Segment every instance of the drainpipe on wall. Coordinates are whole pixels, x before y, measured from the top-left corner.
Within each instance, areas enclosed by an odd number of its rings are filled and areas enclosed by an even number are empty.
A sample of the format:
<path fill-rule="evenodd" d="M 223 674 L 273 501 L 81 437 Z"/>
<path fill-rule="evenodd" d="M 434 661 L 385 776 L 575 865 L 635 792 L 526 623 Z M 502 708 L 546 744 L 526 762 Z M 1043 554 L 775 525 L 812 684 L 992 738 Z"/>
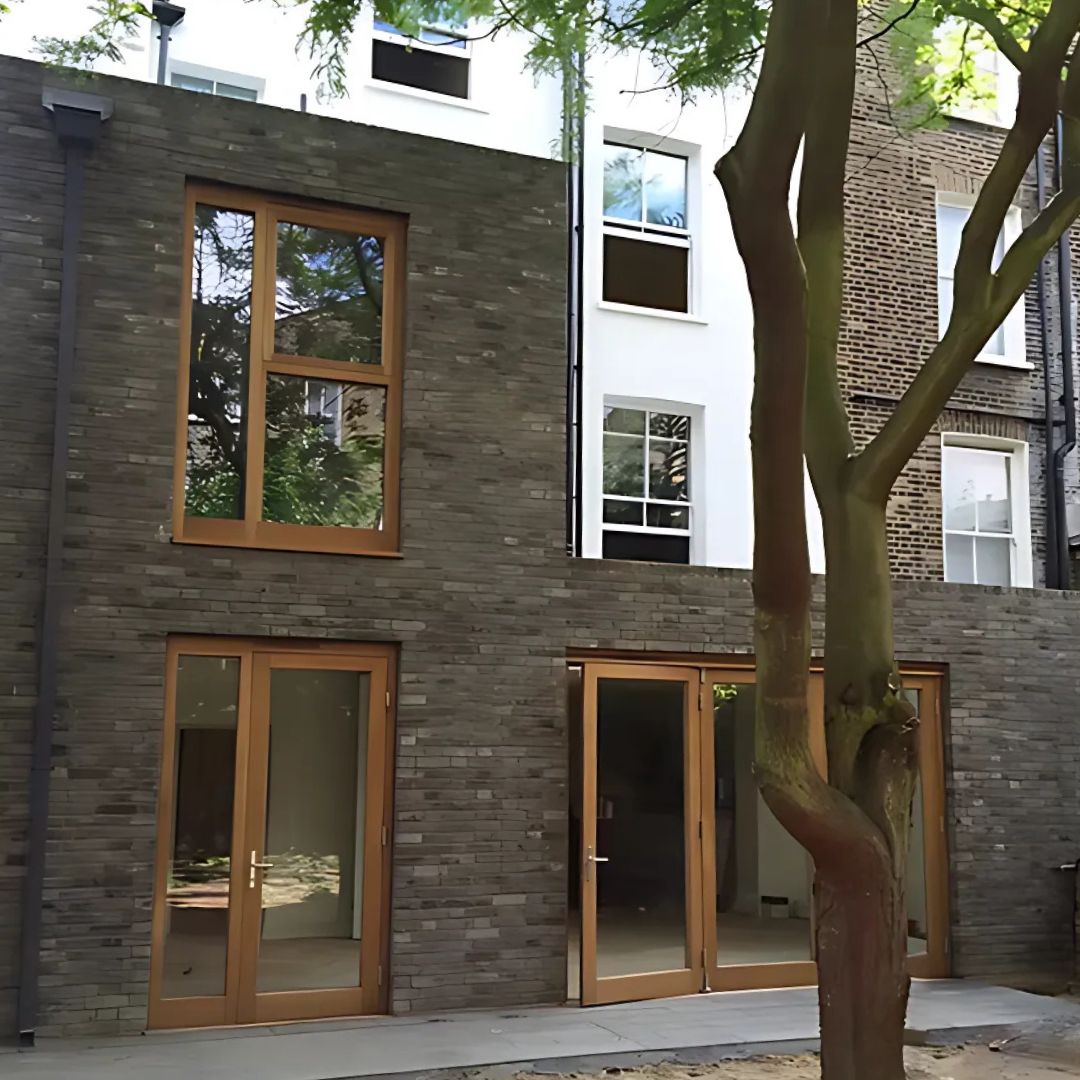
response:
<path fill-rule="evenodd" d="M 1045 441 L 1044 448 L 1044 489 L 1046 513 L 1045 587 L 1058 589 L 1057 520 L 1057 499 L 1053 465 L 1055 433 L 1052 363 L 1049 336 L 1050 328 L 1047 304 L 1046 259 L 1040 262 L 1037 274 L 1037 299 L 1039 315 L 1044 392 Z M 1037 207 L 1040 212 L 1046 205 L 1046 187 L 1042 145 L 1035 157 Z"/>
<path fill-rule="evenodd" d="M 51 113 L 56 135 L 64 150 L 65 170 L 56 394 L 42 602 L 37 635 L 38 669 L 37 695 L 33 721 L 31 768 L 29 780 L 29 816 L 22 912 L 17 1020 L 20 1043 L 33 1045 L 38 1018 L 39 967 L 53 728 L 57 694 L 58 641 L 63 599 L 62 564 L 66 509 L 71 393 L 75 364 L 79 244 L 82 232 L 86 161 L 114 107 L 111 100 L 97 95 L 45 88 L 41 104 Z"/>
<path fill-rule="evenodd" d="M 585 52 L 579 51 L 569 73 L 564 72 L 563 133 L 564 150 L 570 153 L 567 167 L 568 249 L 567 347 L 568 353 L 566 400 L 567 475 L 566 480 L 567 511 L 566 550 L 570 557 L 580 555 L 582 535 L 582 410 L 583 398 L 582 375 L 584 331 L 583 310 L 584 220 L 584 159 L 585 153 L 584 118 L 576 113 L 584 94 Z"/>
<path fill-rule="evenodd" d="M 186 13 L 186 9 L 176 4 L 170 3 L 165 0 L 154 0 L 152 7 L 152 18 L 160 26 L 157 77 L 157 83 L 162 84 L 166 83 L 168 53 L 171 30 L 182 21 Z"/>
<path fill-rule="evenodd" d="M 1074 356 L 1074 318 L 1072 308 L 1072 267 L 1070 230 L 1066 230 L 1058 240 L 1057 257 L 1059 296 L 1059 314 L 1061 330 L 1062 401 L 1065 423 L 1065 440 L 1053 453 L 1053 470 L 1055 489 L 1057 538 L 1056 543 L 1057 571 L 1057 588 L 1066 589 L 1070 586 L 1069 540 L 1064 481 L 1064 460 L 1076 446 L 1076 409 L 1073 372 Z M 1055 126 L 1055 145 L 1058 189 L 1062 188 L 1063 174 L 1063 118 L 1059 111 Z"/>

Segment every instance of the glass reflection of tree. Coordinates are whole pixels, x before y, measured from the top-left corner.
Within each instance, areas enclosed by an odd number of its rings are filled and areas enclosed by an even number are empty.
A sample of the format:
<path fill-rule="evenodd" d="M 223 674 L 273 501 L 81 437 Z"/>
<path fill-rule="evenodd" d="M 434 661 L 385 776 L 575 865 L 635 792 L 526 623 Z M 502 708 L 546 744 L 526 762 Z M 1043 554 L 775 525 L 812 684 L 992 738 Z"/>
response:
<path fill-rule="evenodd" d="M 685 501 L 688 497 L 688 440 L 689 422 L 687 417 L 673 414 L 655 414 L 650 414 L 650 498 L 675 501 Z"/>
<path fill-rule="evenodd" d="M 251 285 L 254 245 L 254 223 L 252 215 L 198 205 L 196 212 L 192 273 L 192 317 L 189 385 L 189 416 L 185 508 L 187 515 L 233 519 L 242 515 L 244 495 L 247 390 L 251 311 Z"/>
<path fill-rule="evenodd" d="M 264 468 L 263 515 L 265 520 L 298 524 L 381 528 L 385 390 L 380 387 L 322 381 L 319 408 L 312 408 L 311 380 L 297 377 L 271 376 L 267 384 L 267 433 Z"/>
<path fill-rule="evenodd" d="M 382 242 L 379 238 L 282 222 L 278 225 L 275 348 L 280 353 L 362 363 L 379 363 L 381 359 L 381 326 L 384 258 Z"/>

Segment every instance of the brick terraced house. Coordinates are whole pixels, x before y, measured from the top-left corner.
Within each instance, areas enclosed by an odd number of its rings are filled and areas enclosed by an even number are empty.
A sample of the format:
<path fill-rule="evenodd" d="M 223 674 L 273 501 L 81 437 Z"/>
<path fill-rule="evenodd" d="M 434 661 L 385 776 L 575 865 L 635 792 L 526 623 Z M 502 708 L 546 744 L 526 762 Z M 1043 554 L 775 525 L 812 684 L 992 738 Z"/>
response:
<path fill-rule="evenodd" d="M 319 112 L 295 64 L 288 20 L 262 44 L 263 71 L 236 71 L 219 47 L 242 4 L 190 2 L 164 57 L 157 27 L 133 45 L 132 67 L 73 82 L 27 59 L 0 58 L 0 572 L 6 585 L 0 619 L 0 1031 L 102 1033 L 527 1003 L 596 1002 L 814 982 L 810 865 L 763 804 L 751 778 L 753 693 L 748 413 L 752 376 L 748 298 L 711 164 L 730 140 L 706 102 L 671 117 L 657 97 L 619 94 L 633 75 L 617 62 L 601 73 L 575 168 L 550 159 L 561 88 L 521 75 L 518 44 L 466 41 L 437 27 L 407 49 L 395 28 L 373 23 L 358 40 L 357 94 Z M 898 654 L 923 721 L 908 914 L 912 972 L 1053 986 L 1069 973 L 1073 882 L 1056 868 L 1080 856 L 1080 599 L 1065 586 L 1077 467 L 1069 450 L 1074 275 L 1067 245 L 995 337 L 901 481 L 891 504 Z M 855 121 L 844 384 L 858 433 L 875 431 L 938 333 L 958 231 L 1002 134 L 985 116 L 898 140 L 876 82 L 868 78 Z M 1050 142 L 1041 179 L 1032 176 L 1001 240 L 1006 245 L 1054 182 Z M 811 704 L 823 745 L 822 686 L 815 672 Z"/>

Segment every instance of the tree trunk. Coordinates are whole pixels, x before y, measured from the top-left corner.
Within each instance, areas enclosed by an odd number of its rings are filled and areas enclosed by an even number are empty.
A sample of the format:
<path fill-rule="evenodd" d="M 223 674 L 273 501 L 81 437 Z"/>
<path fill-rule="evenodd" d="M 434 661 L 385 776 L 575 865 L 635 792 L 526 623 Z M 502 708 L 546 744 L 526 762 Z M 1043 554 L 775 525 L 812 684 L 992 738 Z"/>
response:
<path fill-rule="evenodd" d="M 882 863 L 876 871 L 861 866 L 856 877 L 853 867 L 818 871 L 815 883 L 816 934 L 823 1080 L 904 1080 L 903 1043 L 909 984 L 906 968 L 907 938 L 903 883 Z"/>
<path fill-rule="evenodd" d="M 823 513 L 829 574 L 826 580 L 826 728 L 830 783 L 856 805 L 877 834 L 879 843 L 862 848 L 857 858 L 836 850 L 816 853 L 816 935 L 822 1039 L 823 1080 L 903 1080 L 903 1040 L 908 993 L 905 886 L 911 801 L 916 773 L 917 728 L 912 710 L 900 696 L 894 656 L 892 595 L 884 505 L 841 487 L 835 498 L 825 502 Z"/>

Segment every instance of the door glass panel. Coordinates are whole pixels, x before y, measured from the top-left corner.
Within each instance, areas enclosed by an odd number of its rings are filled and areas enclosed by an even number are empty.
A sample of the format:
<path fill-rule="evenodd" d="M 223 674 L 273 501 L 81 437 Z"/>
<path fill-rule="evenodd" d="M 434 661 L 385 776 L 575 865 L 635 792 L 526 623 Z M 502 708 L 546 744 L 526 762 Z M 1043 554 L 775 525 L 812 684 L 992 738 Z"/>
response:
<path fill-rule="evenodd" d="M 597 762 L 596 855 L 610 861 L 595 865 L 597 889 L 597 975 L 603 977 L 686 969 L 689 965 L 687 951 L 684 783 L 685 683 L 653 680 L 599 679 L 597 694 Z"/>
<path fill-rule="evenodd" d="M 927 894 L 926 875 L 924 796 L 920 765 L 913 798 L 910 827 L 907 869 L 907 899 L 908 955 L 918 955 L 928 952 Z M 919 713 L 921 706 L 922 692 L 918 689 L 903 689 L 903 695 Z"/>
<path fill-rule="evenodd" d="M 238 700 L 240 663 L 237 657 L 180 656 L 177 664 L 173 789 L 175 793 L 166 888 L 163 998 L 224 995 L 225 991 Z"/>
<path fill-rule="evenodd" d="M 272 866 L 262 871 L 260 938 L 256 987 L 258 993 L 359 986 L 364 819 L 369 689 L 370 676 L 367 672 L 273 669 L 270 684 L 270 722 L 265 851 L 260 860 Z"/>
<path fill-rule="evenodd" d="M 753 775 L 755 686 L 717 683 L 712 686 L 715 759 L 716 886 L 717 964 L 721 966 L 802 961 L 811 959 L 811 924 L 812 880 L 809 857 L 799 843 L 782 827 L 764 802 Z"/>

